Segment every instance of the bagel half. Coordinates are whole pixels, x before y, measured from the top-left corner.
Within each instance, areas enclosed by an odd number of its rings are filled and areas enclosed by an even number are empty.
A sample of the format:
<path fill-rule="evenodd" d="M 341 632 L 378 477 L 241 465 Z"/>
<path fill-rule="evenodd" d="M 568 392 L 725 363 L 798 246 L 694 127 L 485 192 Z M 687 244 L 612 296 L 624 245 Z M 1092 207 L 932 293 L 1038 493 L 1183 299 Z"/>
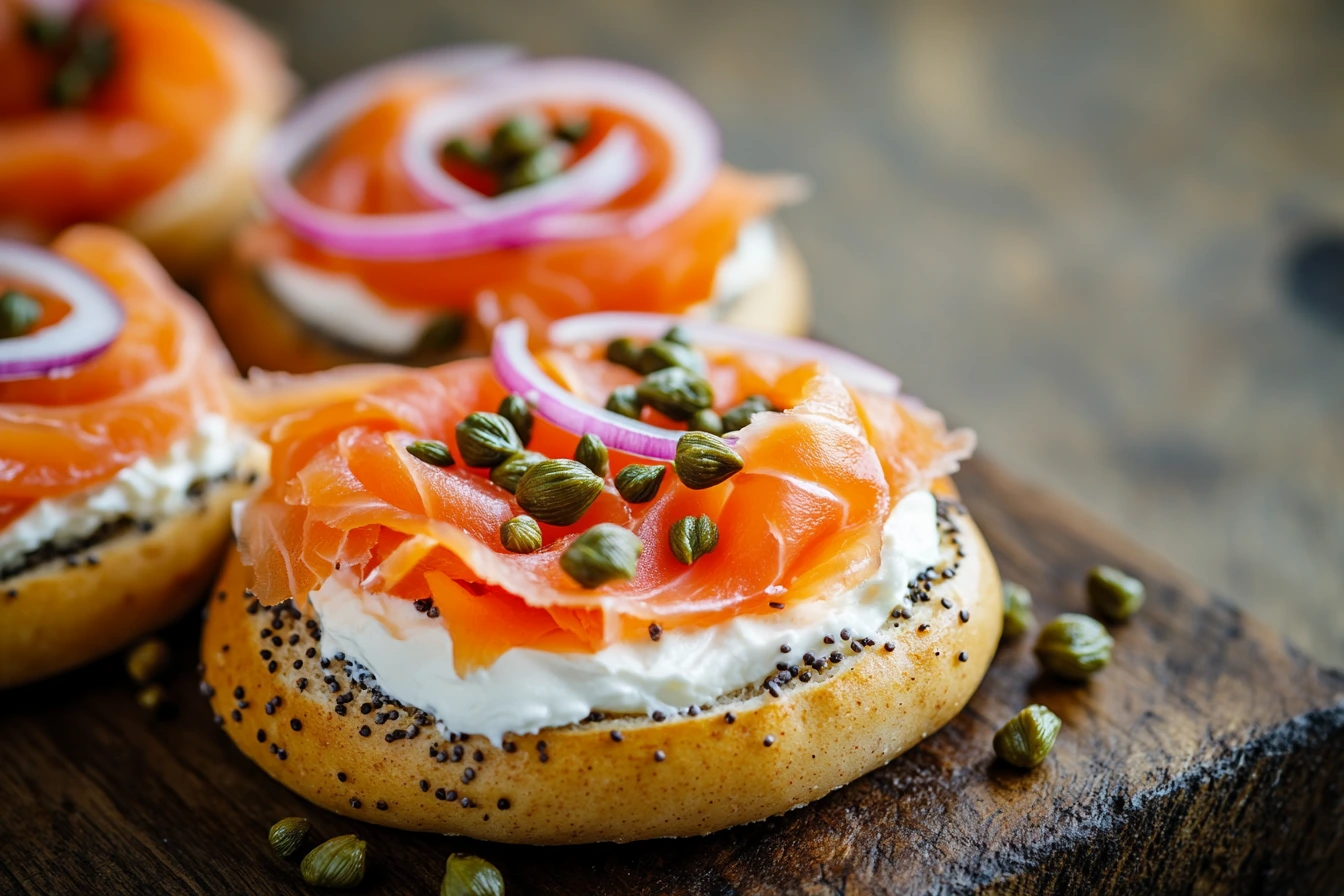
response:
<path fill-rule="evenodd" d="M 263 609 L 245 590 L 245 570 L 236 551 L 227 561 L 202 634 L 203 691 L 209 695 L 218 722 L 243 752 L 281 783 L 318 805 L 342 815 L 405 829 L 531 844 L 567 844 L 696 835 L 767 817 L 810 802 L 891 760 L 948 722 L 968 700 L 987 670 L 1002 630 L 1001 587 L 994 561 L 975 526 L 958 504 L 943 504 L 944 562 L 955 573 L 934 583 L 926 599 L 900 599 L 910 619 L 889 619 L 872 646 L 857 652 L 845 645 L 843 662 L 783 685 L 777 699 L 757 685 L 720 699 L 714 706 L 656 723 L 646 716 L 615 716 L 505 739 L 501 749 L 479 736 L 443 735 L 425 713 L 391 702 L 374 708 L 375 693 L 365 681 L 351 679 L 343 660 L 321 660 L 320 628 L 292 605 Z"/>
<path fill-rule="evenodd" d="M 246 494 L 246 486 L 233 480 L 212 485 L 192 508 L 155 524 L 152 528 L 129 525 L 120 534 L 0 581 L 0 688 L 22 684 L 75 667 L 119 649 L 172 621 L 200 599 L 215 572 L 228 539 L 231 503 Z"/>
<path fill-rule="evenodd" d="M 222 338 L 241 370 L 256 367 L 302 374 L 353 363 L 396 362 L 429 365 L 453 359 L 448 355 L 387 357 L 334 340 L 295 317 L 265 287 L 252 262 L 233 257 L 216 270 L 204 294 L 204 302 Z M 812 321 L 810 291 L 804 262 L 791 239 L 776 225 L 778 244 L 777 263 L 766 280 L 717 309 L 723 321 L 753 330 L 786 335 L 804 335 Z M 485 354 L 490 346 L 484 333 L 469 332 L 457 355 Z M 707 302 L 704 313 L 711 313 Z"/>

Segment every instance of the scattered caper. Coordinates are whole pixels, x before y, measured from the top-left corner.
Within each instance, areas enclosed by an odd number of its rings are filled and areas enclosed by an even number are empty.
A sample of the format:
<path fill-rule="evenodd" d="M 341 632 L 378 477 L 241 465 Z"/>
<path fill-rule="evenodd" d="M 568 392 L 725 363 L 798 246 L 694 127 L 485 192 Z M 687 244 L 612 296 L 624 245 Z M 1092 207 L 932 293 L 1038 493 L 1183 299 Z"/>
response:
<path fill-rule="evenodd" d="M 547 144 L 519 158 L 505 170 L 499 180 L 500 193 L 519 189 L 540 183 L 559 174 L 564 168 L 564 156 L 557 146 Z"/>
<path fill-rule="evenodd" d="M 639 537 L 629 530 L 612 523 L 599 523 L 575 539 L 560 557 L 560 565 L 565 572 L 585 588 L 595 588 L 611 580 L 633 578 L 643 546 Z"/>
<path fill-rule="evenodd" d="M 1082 681 L 1110 663 L 1113 640 L 1101 623 L 1086 615 L 1065 613 L 1057 617 L 1041 629 L 1035 647 L 1035 653 L 1043 666 L 1058 677 L 1072 681 Z"/>
<path fill-rule="evenodd" d="M 609 471 L 609 456 L 607 448 L 597 435 L 590 433 L 583 435 L 576 447 L 574 458 L 589 469 L 597 476 L 605 478 Z"/>
<path fill-rule="evenodd" d="M 171 704 L 167 691 L 161 684 L 152 683 L 138 691 L 135 698 L 138 705 L 149 714 L 156 717 L 168 714 Z"/>
<path fill-rule="evenodd" d="M 1002 590 L 1003 608 L 1003 636 L 1008 637 L 1016 637 L 1025 633 L 1035 622 L 1032 607 L 1032 599 L 1028 590 L 1021 585 L 1010 581 L 1004 581 Z"/>
<path fill-rule="evenodd" d="M 712 387 L 703 377 L 682 367 L 668 367 L 651 373 L 644 377 L 635 390 L 636 396 L 641 404 L 649 405 L 672 420 L 687 421 L 694 412 L 711 406 L 713 399 Z"/>
<path fill-rule="evenodd" d="M 622 386 L 615 389 L 610 395 L 605 405 L 606 410 L 634 419 L 640 419 L 641 404 L 638 398 L 636 388 L 632 386 Z"/>
<path fill-rule="evenodd" d="M 126 660 L 128 674 L 138 684 L 145 685 L 159 678 L 167 669 L 171 660 L 169 648 L 161 639 L 151 637 L 143 641 L 128 653 Z"/>
<path fill-rule="evenodd" d="M 520 158 L 535 152 L 547 144 L 549 137 L 547 125 L 538 115 L 515 115 L 500 124 L 492 135 L 490 145 L 490 163 L 502 168 Z"/>
<path fill-rule="evenodd" d="M 483 412 L 476 412 L 467 416 L 455 429 L 458 452 L 466 465 L 474 467 L 493 467 L 524 448 L 513 426 L 504 416 Z"/>
<path fill-rule="evenodd" d="M 533 423 L 533 416 L 529 404 L 521 395 L 511 394 L 502 400 L 498 409 L 498 413 L 512 424 L 517 435 L 523 446 L 527 445 L 531 439 Z"/>
<path fill-rule="evenodd" d="M 15 338 L 29 334 L 42 316 L 42 307 L 35 299 L 21 292 L 10 289 L 0 295 L 0 339 Z"/>
<path fill-rule="evenodd" d="M 455 462 L 447 446 L 442 442 L 435 440 L 417 440 L 406 445 L 406 450 L 410 455 L 423 462 L 434 466 L 443 467 L 453 466 Z"/>
<path fill-rule="evenodd" d="M 497 868 L 487 861 L 478 857 L 464 854 L 454 854 L 447 859 L 445 875 L 441 885 L 440 896 L 504 896 L 505 888 L 503 877 Z"/>
<path fill-rule="evenodd" d="M 674 342 L 660 340 L 649 344 L 640 352 L 638 373 L 647 374 L 671 367 L 682 367 L 703 377 L 706 367 L 703 357 L 691 347 Z"/>
<path fill-rule="evenodd" d="M 620 337 L 609 342 L 605 351 L 605 356 L 608 361 L 628 368 L 638 372 L 642 348 L 630 337 Z"/>
<path fill-rule="evenodd" d="M 683 564 L 690 565 L 716 547 L 719 537 L 718 526 L 706 515 L 684 517 L 673 524 L 669 532 L 669 544 L 673 554 Z"/>
<path fill-rule="evenodd" d="M 545 455 L 536 452 L 526 451 L 521 451 L 512 455 L 501 463 L 492 468 L 489 476 L 490 480 L 511 493 L 516 492 L 518 484 L 527 471 L 537 464 L 548 459 Z"/>
<path fill-rule="evenodd" d="M 689 347 L 693 344 L 690 334 L 682 325 L 674 325 L 662 337 L 663 341 L 675 343 Z"/>
<path fill-rule="evenodd" d="M 414 353 L 421 356 L 431 356 L 440 354 L 454 348 L 460 344 L 466 332 L 466 317 L 459 313 L 451 312 L 436 317 L 422 333 Z"/>
<path fill-rule="evenodd" d="M 1088 572 L 1086 586 L 1091 605 L 1095 611 L 1110 621 L 1117 622 L 1125 621 L 1141 608 L 1145 600 L 1145 589 L 1142 582 L 1113 567 L 1103 565 L 1094 567 Z"/>
<path fill-rule="evenodd" d="M 647 503 L 655 498 L 665 475 L 666 467 L 661 465 L 630 464 L 621 469 L 615 478 L 615 485 L 617 490 L 625 500 L 631 503 Z"/>
<path fill-rule="evenodd" d="M 554 525 L 567 526 L 576 523 L 600 495 L 604 486 L 604 480 L 578 461 L 563 459 L 549 459 L 533 465 L 518 483 L 514 496 L 520 507 L 538 520 Z"/>
<path fill-rule="evenodd" d="M 362 880 L 365 872 L 367 844 L 355 835 L 347 834 L 330 839 L 315 848 L 305 856 L 301 864 L 301 871 L 304 881 L 312 886 L 342 889 L 355 888 Z"/>
<path fill-rule="evenodd" d="M 269 843 L 277 855 L 282 858 L 286 858 L 294 854 L 302 844 L 310 829 L 311 825 L 308 819 L 300 817 L 288 817 L 276 822 L 269 830 Z"/>
<path fill-rule="evenodd" d="M 559 139 L 572 144 L 581 141 L 590 131 L 590 122 L 582 119 L 570 119 L 558 123 L 554 129 L 554 135 Z"/>
<path fill-rule="evenodd" d="M 996 755 L 1008 763 L 1021 768 L 1032 768 L 1042 763 L 1052 750 L 1061 727 L 1061 720 L 1044 705 L 1034 704 L 1023 709 L 1000 729 L 993 738 L 993 747 Z"/>
<path fill-rule="evenodd" d="M 722 435 L 724 431 L 722 420 L 718 414 L 711 409 L 703 409 L 696 412 L 687 420 L 687 430 L 706 432 L 716 435 Z"/>
<path fill-rule="evenodd" d="M 734 432 L 742 429 L 750 423 L 751 416 L 757 413 L 774 411 L 775 407 L 765 396 L 753 395 L 748 397 L 725 413 L 722 418 L 724 432 Z"/>
<path fill-rule="evenodd" d="M 539 526 L 533 518 L 525 515 L 519 515 L 508 520 L 501 525 L 501 542 L 508 551 L 515 553 L 531 553 L 540 549 L 543 543 L 542 534 Z"/>
<path fill-rule="evenodd" d="M 688 432 L 678 440 L 674 464 L 678 476 L 685 485 L 692 489 L 702 489 L 711 487 L 725 481 L 743 468 L 743 460 L 722 438 L 705 432 Z"/>

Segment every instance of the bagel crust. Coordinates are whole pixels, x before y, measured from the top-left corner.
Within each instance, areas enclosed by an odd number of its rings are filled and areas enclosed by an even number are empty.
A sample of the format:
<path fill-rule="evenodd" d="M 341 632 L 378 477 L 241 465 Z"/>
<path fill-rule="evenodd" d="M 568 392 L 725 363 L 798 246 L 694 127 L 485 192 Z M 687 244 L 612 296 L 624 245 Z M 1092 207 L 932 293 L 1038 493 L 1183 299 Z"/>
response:
<path fill-rule="evenodd" d="M 149 532 L 136 528 L 82 550 L 0 581 L 0 689 L 18 685 L 75 667 L 122 648 L 143 635 L 166 625 L 199 600 L 217 569 L 228 538 L 231 502 L 246 493 L 244 485 L 233 481 L 219 483 L 207 490 L 195 507 L 155 524 Z"/>
<path fill-rule="evenodd" d="M 241 370 L 260 369 L 305 373 L 356 363 L 395 362 L 428 365 L 450 361 L 454 355 L 388 357 L 334 340 L 292 315 L 264 286 L 254 264 L 235 256 L 216 269 L 204 293 L 204 302 L 227 347 Z M 782 227 L 775 227 L 779 248 L 777 264 L 765 281 L 727 303 L 721 313 L 723 321 L 758 331 L 788 335 L 805 335 L 811 323 L 811 302 L 808 278 L 802 257 Z M 488 335 L 471 325 L 454 354 L 461 356 L 487 354 L 489 350 Z M 710 314 L 713 303 L 706 303 L 688 313 Z"/>
<path fill-rule="evenodd" d="M 1002 629 L 1001 588 L 994 561 L 971 519 L 953 502 L 943 506 L 944 564 L 953 576 L 936 573 L 926 599 L 898 599 L 911 618 L 890 618 L 869 647 L 842 645 L 844 661 L 779 686 L 777 698 L 756 686 L 658 723 L 645 716 L 610 716 L 524 736 L 506 736 L 501 749 L 479 736 L 440 733 L 431 717 L 384 696 L 343 659 L 321 660 L 320 628 L 291 604 L 263 609 L 245 590 L 246 572 L 236 551 L 227 561 L 202 634 L 203 692 L 208 694 L 220 725 L 244 753 L 280 782 L 307 799 L 338 814 L 399 828 L 530 844 L 568 844 L 697 835 L 768 817 L 808 803 L 891 760 L 941 727 L 965 705 L 989 666 Z"/>

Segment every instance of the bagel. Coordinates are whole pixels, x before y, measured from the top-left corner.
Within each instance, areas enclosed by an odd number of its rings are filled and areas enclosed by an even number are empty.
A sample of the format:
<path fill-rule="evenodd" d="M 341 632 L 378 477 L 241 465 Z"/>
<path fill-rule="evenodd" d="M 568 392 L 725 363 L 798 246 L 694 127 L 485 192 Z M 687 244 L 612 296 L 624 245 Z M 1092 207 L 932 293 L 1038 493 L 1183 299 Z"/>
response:
<path fill-rule="evenodd" d="M 910 589 L 869 647 L 845 647 L 843 662 L 767 690 L 757 685 L 721 697 L 716 703 L 657 722 L 646 716 L 609 716 L 522 736 L 506 735 L 499 747 L 477 735 L 444 734 L 431 716 L 380 693 L 371 678 L 341 656 L 323 658 L 320 623 L 289 603 L 263 609 L 245 588 L 246 571 L 236 551 L 227 559 L 205 622 L 202 639 L 203 688 L 225 733 L 273 778 L 319 806 L 342 815 L 404 829 L 528 844 L 566 844 L 696 835 L 768 817 L 808 803 L 893 759 L 950 720 L 970 698 L 989 666 L 1002 629 L 1001 586 L 993 559 L 972 520 L 954 500 L 939 504 L 943 575 L 932 576 L 929 588 Z"/>

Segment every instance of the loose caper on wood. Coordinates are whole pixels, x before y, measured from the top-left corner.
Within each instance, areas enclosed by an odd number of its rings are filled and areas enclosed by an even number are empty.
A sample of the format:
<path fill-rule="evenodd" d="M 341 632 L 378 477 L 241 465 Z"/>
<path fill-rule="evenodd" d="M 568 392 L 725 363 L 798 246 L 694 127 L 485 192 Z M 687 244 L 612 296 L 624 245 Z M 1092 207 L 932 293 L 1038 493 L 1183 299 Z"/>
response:
<path fill-rule="evenodd" d="M 1099 565 L 1091 569 L 1087 574 L 1086 589 L 1091 605 L 1098 614 L 1113 622 L 1122 622 L 1134 615 L 1142 606 L 1145 600 L 1145 589 L 1143 583 L 1119 570 L 1109 566 Z"/>
<path fill-rule="evenodd" d="M 504 896 L 505 888 L 502 875 L 494 865 L 479 857 L 462 854 L 454 854 L 447 859 L 445 875 L 441 885 L 440 896 Z"/>
<path fill-rule="evenodd" d="M 319 845 L 306 855 L 301 864 L 301 871 L 304 881 L 312 886 L 340 889 L 354 888 L 361 882 L 365 873 L 367 844 L 351 833 L 333 838 Z"/>
<path fill-rule="evenodd" d="M 627 580 L 634 577 L 643 546 L 638 536 L 623 527 L 609 523 L 600 523 L 581 535 L 565 550 L 560 559 L 561 568 L 584 588 L 595 588 L 609 581 L 620 579 Z"/>
<path fill-rule="evenodd" d="M 311 825 L 308 819 L 300 817 L 287 817 L 277 822 L 271 827 L 268 837 L 270 845 L 279 857 L 286 858 L 294 854 L 302 844 L 310 829 Z"/>
<path fill-rule="evenodd" d="M 578 461 L 563 459 L 548 459 L 535 464 L 523 476 L 516 486 L 515 499 L 521 508 L 536 519 L 553 525 L 566 526 L 576 523 L 596 500 L 603 490 L 604 480 Z"/>
<path fill-rule="evenodd" d="M 476 412 L 467 416 L 455 429 L 458 452 L 466 465 L 474 467 L 494 467 L 516 452 L 523 450 L 523 446 L 512 424 L 502 415 L 484 412 Z"/>
<path fill-rule="evenodd" d="M 1042 666 L 1058 677 L 1071 681 L 1084 681 L 1109 663 L 1114 642 L 1104 626 L 1096 620 L 1085 615 L 1065 613 L 1057 617 L 1041 629 L 1035 647 L 1035 653 Z"/>
<path fill-rule="evenodd" d="M 137 684 L 145 685 L 159 678 L 167 669 L 171 660 L 169 648 L 161 639 L 151 637 L 143 641 L 130 651 L 126 659 L 127 672 Z"/>
<path fill-rule="evenodd" d="M 1003 636 L 1008 637 L 1018 637 L 1030 629 L 1035 622 L 1031 595 L 1026 588 L 1016 582 L 1004 581 L 1002 590 L 1003 606 Z"/>
<path fill-rule="evenodd" d="M 996 754 L 1005 761 L 1020 768 L 1032 768 L 1042 763 L 1052 750 L 1061 727 L 1061 720 L 1045 706 L 1036 704 L 1025 708 L 1005 724 L 994 736 L 993 747 Z"/>

